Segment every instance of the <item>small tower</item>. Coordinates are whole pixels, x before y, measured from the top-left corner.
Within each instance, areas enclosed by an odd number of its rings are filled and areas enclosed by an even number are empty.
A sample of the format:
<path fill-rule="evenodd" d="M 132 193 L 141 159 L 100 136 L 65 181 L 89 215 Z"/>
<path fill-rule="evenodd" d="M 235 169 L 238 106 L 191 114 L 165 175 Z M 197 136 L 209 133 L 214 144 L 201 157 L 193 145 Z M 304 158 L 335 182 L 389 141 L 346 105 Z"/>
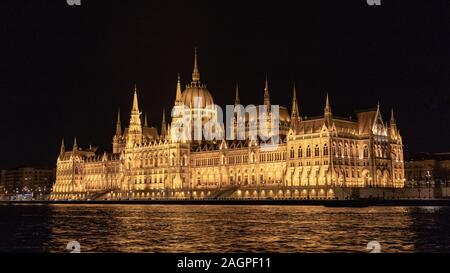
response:
<path fill-rule="evenodd" d="M 332 123 L 332 115 L 331 108 L 330 106 L 328 93 L 327 92 L 326 98 L 326 102 L 324 110 L 324 120 L 325 124 L 327 127 L 331 125 Z"/>
<path fill-rule="evenodd" d="M 134 146 L 136 144 L 140 144 L 142 140 L 142 129 L 140 117 L 140 114 L 138 106 L 137 89 L 136 85 L 135 84 L 134 93 L 132 111 L 131 110 L 130 121 L 129 129 L 128 131 L 127 146 L 130 147 Z"/>
<path fill-rule="evenodd" d="M 235 94 L 235 106 L 240 104 L 239 93 L 238 83 L 236 83 Z"/>
<path fill-rule="evenodd" d="M 147 113 L 145 113 L 144 123 L 144 127 L 148 127 L 148 124 Z"/>
<path fill-rule="evenodd" d="M 121 120 L 120 117 L 120 108 L 118 111 L 116 125 L 116 131 L 115 135 L 116 137 L 120 137 L 122 134 Z"/>
<path fill-rule="evenodd" d="M 394 136 L 397 135 L 398 132 L 397 127 L 396 121 L 394 113 L 394 111 L 395 110 L 391 109 L 391 116 L 389 125 L 390 125 L 391 134 Z"/>
<path fill-rule="evenodd" d="M 122 150 L 124 145 L 122 133 L 121 119 L 120 114 L 120 109 L 119 109 L 117 114 L 116 129 L 115 136 L 114 134 L 113 141 L 113 153 L 118 154 Z"/>
<path fill-rule="evenodd" d="M 391 108 L 391 112 L 390 125 L 392 126 L 396 126 L 396 122 L 394 114 L 394 110 L 392 109 Z"/>
<path fill-rule="evenodd" d="M 296 87 L 294 82 L 293 91 L 292 103 L 291 118 L 291 128 L 295 131 L 298 127 L 301 120 L 298 105 L 296 94 Z"/>
<path fill-rule="evenodd" d="M 268 112 L 269 111 L 270 111 L 271 104 L 270 99 L 269 88 L 268 83 L 268 79 L 266 74 L 265 82 L 264 95 L 264 104 L 266 107 Z"/>
<path fill-rule="evenodd" d="M 74 139 L 73 148 L 72 149 L 72 153 L 76 153 L 78 151 L 77 140 L 75 135 Z"/>
<path fill-rule="evenodd" d="M 166 131 L 167 129 L 165 117 L 165 109 L 163 109 L 162 117 L 161 132 L 160 138 L 163 139 L 165 139 L 167 135 L 167 131 Z"/>
<path fill-rule="evenodd" d="M 60 149 L 60 153 L 59 158 L 62 159 L 63 159 L 63 158 L 65 154 L 65 148 L 64 139 L 63 137 Z"/>
<path fill-rule="evenodd" d="M 183 102 L 181 100 L 181 86 L 180 75 L 178 72 L 177 86 L 176 90 L 176 94 L 175 105 L 177 106 L 182 104 Z"/>
<path fill-rule="evenodd" d="M 200 79 L 200 75 L 198 67 L 197 54 L 197 48 L 195 48 L 194 51 L 194 66 L 192 74 L 192 83 L 199 83 Z"/>

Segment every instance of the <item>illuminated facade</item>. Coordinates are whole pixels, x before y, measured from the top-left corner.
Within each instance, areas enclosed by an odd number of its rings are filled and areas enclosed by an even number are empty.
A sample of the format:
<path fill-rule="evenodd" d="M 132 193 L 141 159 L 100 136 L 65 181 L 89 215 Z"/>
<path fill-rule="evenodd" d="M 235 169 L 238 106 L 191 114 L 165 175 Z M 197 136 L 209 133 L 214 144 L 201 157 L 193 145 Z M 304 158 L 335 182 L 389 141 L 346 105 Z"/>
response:
<path fill-rule="evenodd" d="M 397 128 L 393 112 L 389 124 L 383 121 L 379 108 L 358 112 L 355 119 L 335 117 L 332 113 L 330 103 L 327 95 L 323 116 L 301 118 L 294 86 L 291 115 L 285 107 L 279 106 L 279 143 L 275 149 L 261 149 L 262 141 L 248 137 L 253 121 L 247 115 L 237 116 L 233 119 L 237 127 L 238 119 L 244 119 L 246 137 L 242 140 L 192 140 L 188 136 L 174 137 L 185 124 L 183 119 L 185 115 L 195 116 L 201 114 L 203 123 L 217 119 L 213 98 L 206 86 L 201 82 L 195 53 L 192 81 L 182 93 L 180 78 L 177 85 L 171 121 L 166 123 L 164 112 L 160 131 L 148 125 L 146 115 L 143 121 L 139 110 L 136 86 L 128 128 L 122 129 L 119 112 L 112 144 L 113 153 L 96 154 L 96 148 L 79 149 L 75 139 L 72 150 L 66 151 L 63 141 L 57 161 L 56 179 L 51 196 L 52 200 L 73 199 L 141 199 L 164 198 L 297 198 L 334 198 L 336 188 L 375 187 L 404 187 L 404 171 L 402 138 Z M 270 106 L 269 84 L 266 78 L 264 93 L 264 105 Z M 238 90 L 236 86 L 235 106 L 240 104 Z M 224 132 L 224 126 L 217 126 L 211 131 Z M 188 134 L 194 135 L 195 128 L 189 128 Z M 264 121 L 259 119 L 255 122 L 261 125 Z M 189 111 L 182 111 L 183 107 Z"/>

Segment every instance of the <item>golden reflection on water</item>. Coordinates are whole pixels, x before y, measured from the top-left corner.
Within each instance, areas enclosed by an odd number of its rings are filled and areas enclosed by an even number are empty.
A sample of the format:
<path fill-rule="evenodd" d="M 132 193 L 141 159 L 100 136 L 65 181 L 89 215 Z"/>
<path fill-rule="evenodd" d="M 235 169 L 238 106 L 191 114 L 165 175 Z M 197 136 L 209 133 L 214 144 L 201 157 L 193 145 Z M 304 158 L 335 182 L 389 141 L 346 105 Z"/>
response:
<path fill-rule="evenodd" d="M 14 238 L 22 238 L 21 244 L 25 246 L 30 232 L 37 237 L 29 241 L 31 251 L 63 252 L 68 242 L 74 240 L 80 242 L 82 252 L 367 252 L 366 246 L 369 241 L 378 241 L 381 245 L 381 252 L 442 251 L 449 251 L 449 227 L 445 220 L 450 216 L 449 208 L 424 207 L 420 208 L 394 207 L 348 208 L 329 208 L 314 206 L 258 206 L 172 205 L 168 206 L 160 205 L 50 205 L 37 208 L 33 206 L 19 209 L 23 219 L 17 225 L 21 228 L 11 233 Z M 13 242 L 0 244 L 0 251 L 12 251 L 11 246 L 18 251 L 22 249 Z M 9 239 L 0 237 L 3 241 Z M 5 245 L 11 248 L 5 250 Z M 0 212 L 5 208 L 0 207 Z"/>

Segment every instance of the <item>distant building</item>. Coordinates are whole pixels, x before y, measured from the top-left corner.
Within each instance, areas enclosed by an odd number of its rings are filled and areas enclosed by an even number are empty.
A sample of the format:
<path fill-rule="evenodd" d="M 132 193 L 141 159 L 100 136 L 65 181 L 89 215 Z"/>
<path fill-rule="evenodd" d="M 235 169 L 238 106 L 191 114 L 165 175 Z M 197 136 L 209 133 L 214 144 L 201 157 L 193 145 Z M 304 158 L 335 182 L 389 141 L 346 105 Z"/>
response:
<path fill-rule="evenodd" d="M 408 184 L 415 185 L 427 185 L 436 183 L 438 185 L 448 185 L 450 181 L 450 153 L 419 153 L 407 157 L 409 158 L 405 162 L 405 173 Z"/>
<path fill-rule="evenodd" d="M 8 194 L 37 193 L 47 194 L 50 193 L 53 184 L 55 180 L 55 169 L 42 169 L 25 167 L 21 168 L 6 170 L 1 170 L 1 182 L 0 184 Z"/>

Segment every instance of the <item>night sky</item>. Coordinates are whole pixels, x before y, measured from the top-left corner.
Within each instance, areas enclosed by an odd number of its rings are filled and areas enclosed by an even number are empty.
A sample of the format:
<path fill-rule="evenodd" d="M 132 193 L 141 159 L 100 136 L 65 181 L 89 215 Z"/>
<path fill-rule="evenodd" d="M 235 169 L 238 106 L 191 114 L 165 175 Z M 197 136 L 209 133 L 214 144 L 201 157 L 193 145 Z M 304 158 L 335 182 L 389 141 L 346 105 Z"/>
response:
<path fill-rule="evenodd" d="M 322 115 L 326 92 L 329 93 L 333 114 L 341 116 L 352 116 L 356 110 L 376 107 L 379 100 L 385 122 L 389 118 L 390 108 L 394 108 L 407 152 L 450 152 L 450 1 L 404 1 L 382 0 L 382 6 L 368 6 L 366 0 L 338 1 L 274 1 L 270 2 L 258 1 L 117 1 L 81 0 L 81 6 L 68 6 L 66 0 L 32 1 L 13 0 L 0 3 L 0 94 L 0 168 L 27 166 L 54 167 L 63 136 L 69 149 L 76 134 L 80 146 L 97 145 L 110 152 L 118 107 L 122 113 L 122 123 L 128 125 L 134 82 L 137 86 L 141 110 L 148 113 L 150 123 L 159 129 L 163 106 L 168 112 L 174 101 L 177 75 L 180 71 L 183 86 L 190 82 L 194 47 L 198 47 L 201 78 L 219 105 L 232 104 L 234 100 L 234 84 L 239 83 L 241 104 L 260 104 L 263 100 L 264 77 L 268 74 L 272 103 L 290 107 L 293 81 L 297 86 L 301 116 Z"/>

